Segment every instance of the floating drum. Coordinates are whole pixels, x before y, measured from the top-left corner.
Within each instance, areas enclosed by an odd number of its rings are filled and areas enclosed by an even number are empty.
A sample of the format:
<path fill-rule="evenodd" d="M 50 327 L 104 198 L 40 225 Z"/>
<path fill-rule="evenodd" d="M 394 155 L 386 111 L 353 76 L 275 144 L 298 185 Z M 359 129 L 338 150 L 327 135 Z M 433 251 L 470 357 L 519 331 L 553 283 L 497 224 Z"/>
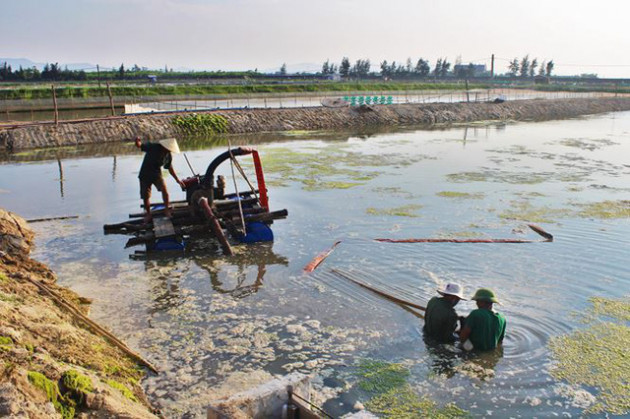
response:
<path fill-rule="evenodd" d="M 267 225 L 261 222 L 251 222 L 246 224 L 247 234 L 238 239 L 243 243 L 252 243 L 268 241 L 273 241 L 274 237 L 271 228 Z"/>
<path fill-rule="evenodd" d="M 171 236 L 167 238 L 163 238 L 157 239 L 151 247 L 147 242 L 147 250 L 152 251 L 171 251 L 175 250 L 178 251 L 182 251 L 185 249 L 185 245 L 184 241 L 179 241 Z"/>

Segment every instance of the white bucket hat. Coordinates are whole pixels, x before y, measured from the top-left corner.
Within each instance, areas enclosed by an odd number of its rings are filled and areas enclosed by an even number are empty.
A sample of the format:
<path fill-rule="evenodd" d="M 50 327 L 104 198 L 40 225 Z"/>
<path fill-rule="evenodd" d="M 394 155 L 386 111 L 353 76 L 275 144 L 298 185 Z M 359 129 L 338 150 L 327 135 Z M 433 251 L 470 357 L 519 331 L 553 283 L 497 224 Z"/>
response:
<path fill-rule="evenodd" d="M 445 287 L 442 290 L 438 289 L 437 292 L 442 295 L 452 295 L 457 297 L 461 299 L 462 300 L 466 300 L 463 296 L 463 287 L 456 283 L 447 283 Z"/>
<path fill-rule="evenodd" d="M 166 139 L 163 139 L 158 141 L 158 143 L 171 152 L 176 153 L 180 153 L 180 150 L 177 142 L 175 138 L 170 138 Z"/>

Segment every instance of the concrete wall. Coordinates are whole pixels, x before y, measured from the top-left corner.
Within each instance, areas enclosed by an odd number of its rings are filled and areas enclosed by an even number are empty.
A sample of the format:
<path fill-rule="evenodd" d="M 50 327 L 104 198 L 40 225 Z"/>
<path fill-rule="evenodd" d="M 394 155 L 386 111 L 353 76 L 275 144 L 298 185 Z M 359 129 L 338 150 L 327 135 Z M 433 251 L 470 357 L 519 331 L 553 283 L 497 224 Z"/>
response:
<path fill-rule="evenodd" d="M 580 99 L 533 100 L 511 101 L 500 103 L 410 104 L 394 105 L 376 105 L 360 107 L 330 108 L 323 107 L 301 108 L 222 110 L 212 112 L 223 116 L 229 121 L 229 130 L 232 134 L 295 130 L 327 130 L 382 126 L 447 124 L 487 120 L 516 120 L 520 121 L 560 119 L 583 115 L 617 111 L 630 110 L 630 99 L 620 98 L 578 98 Z M 148 140 L 181 135 L 171 122 L 175 113 L 104 118 L 89 120 L 60 122 L 56 127 L 53 123 L 21 125 L 0 125 L 0 148 L 10 152 L 24 149 L 111 142 L 132 138 L 137 135 Z"/>

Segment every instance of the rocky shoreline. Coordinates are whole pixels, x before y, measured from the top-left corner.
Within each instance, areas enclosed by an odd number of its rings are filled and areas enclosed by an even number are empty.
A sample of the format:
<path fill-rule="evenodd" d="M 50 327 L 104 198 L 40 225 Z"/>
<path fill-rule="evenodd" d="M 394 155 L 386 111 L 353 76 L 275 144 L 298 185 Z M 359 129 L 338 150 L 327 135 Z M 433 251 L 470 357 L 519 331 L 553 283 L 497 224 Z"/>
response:
<path fill-rule="evenodd" d="M 29 254 L 33 243 L 33 233 L 26 221 L 15 214 L 0 209 L 0 360 L 0 417 L 105 417 L 152 418 L 156 417 L 139 383 L 145 373 L 135 361 L 110 341 L 82 322 L 76 312 L 87 314 L 90 302 L 72 291 L 57 285 L 55 274 L 46 266 L 30 258 Z"/>
<path fill-rule="evenodd" d="M 630 110 L 630 98 L 577 98 L 573 99 L 543 99 L 512 101 L 500 103 L 487 102 L 477 103 L 453 103 L 378 105 L 333 108 L 327 107 L 257 109 L 220 110 L 205 112 L 220 116 L 227 121 L 226 132 L 232 134 L 301 130 L 333 130 L 391 126 L 452 124 L 479 121 L 519 121 L 560 119 L 600 113 Z M 149 139 L 155 139 L 182 135 L 182 130 L 173 123 L 175 116 L 188 114 L 180 112 L 124 116 L 75 121 L 60 121 L 58 125 L 50 122 L 31 124 L 0 125 L 0 150 L 11 152 L 27 149 L 116 142 L 138 136 Z"/>

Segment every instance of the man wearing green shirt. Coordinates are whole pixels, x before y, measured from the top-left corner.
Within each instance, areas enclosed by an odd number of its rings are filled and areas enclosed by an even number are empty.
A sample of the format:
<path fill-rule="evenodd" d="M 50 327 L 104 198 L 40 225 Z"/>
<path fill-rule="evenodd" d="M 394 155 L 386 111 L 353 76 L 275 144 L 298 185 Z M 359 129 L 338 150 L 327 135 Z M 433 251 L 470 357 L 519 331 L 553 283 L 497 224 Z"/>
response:
<path fill-rule="evenodd" d="M 506 320 L 503 315 L 493 310 L 493 303 L 500 304 L 493 291 L 486 288 L 479 288 L 471 299 L 475 300 L 478 308 L 472 311 L 466 319 L 460 334 L 460 338 L 464 345 L 464 349 L 469 350 L 467 340 L 469 340 L 475 350 L 484 351 L 493 349 L 502 344 L 505 335 L 506 325 Z"/>
<path fill-rule="evenodd" d="M 463 289 L 459 284 L 453 283 L 449 283 L 441 290 L 436 290 L 442 297 L 434 297 L 428 302 L 425 313 L 425 324 L 423 329 L 426 336 L 440 343 L 453 343 L 456 339 L 455 332 L 459 318 L 454 308 L 459 301 L 463 299 Z"/>

